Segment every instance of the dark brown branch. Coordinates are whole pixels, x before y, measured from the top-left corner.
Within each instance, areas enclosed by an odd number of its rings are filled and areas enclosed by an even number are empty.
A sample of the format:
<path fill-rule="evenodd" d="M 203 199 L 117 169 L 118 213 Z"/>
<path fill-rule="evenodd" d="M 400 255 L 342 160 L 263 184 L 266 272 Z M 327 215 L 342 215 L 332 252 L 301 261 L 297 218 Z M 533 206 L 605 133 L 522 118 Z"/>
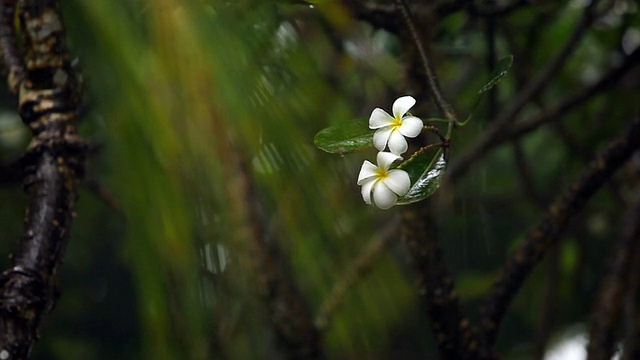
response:
<path fill-rule="evenodd" d="M 321 330 L 326 330 L 334 314 L 343 303 L 346 296 L 351 289 L 356 286 L 358 282 L 368 274 L 377 260 L 384 254 L 386 249 L 398 239 L 399 222 L 397 219 L 386 226 L 381 233 L 370 241 L 359 255 L 354 260 L 344 272 L 339 281 L 335 283 L 333 287 L 320 307 L 315 322 L 316 326 Z"/>
<path fill-rule="evenodd" d="M 595 19 L 594 10 L 593 10 L 597 1 L 593 1 L 589 6 L 585 8 L 583 15 L 579 20 L 574 30 L 560 51 L 554 56 L 546 67 L 526 85 L 524 89 L 518 93 L 517 97 L 506 107 L 497 119 L 496 123 L 501 124 L 505 124 L 511 122 L 530 101 L 540 94 L 543 89 L 549 85 L 550 81 L 562 68 L 568 59 L 580 42 Z"/>
<path fill-rule="evenodd" d="M 533 170 L 525 154 L 520 141 L 516 140 L 513 143 L 514 164 L 516 168 L 519 179 L 520 186 L 525 197 L 537 208 L 541 210 L 543 209 L 547 203 L 547 199 L 543 198 L 538 189 L 537 189 L 533 180 Z"/>
<path fill-rule="evenodd" d="M 529 119 L 510 126 L 506 117 L 499 116 L 498 120 L 487 129 L 481 137 L 458 153 L 450 165 L 446 177 L 446 181 L 452 183 L 458 180 L 470 169 L 472 164 L 506 141 L 522 136 L 549 122 L 558 121 L 564 115 L 578 106 L 615 85 L 621 78 L 640 63 L 640 48 L 636 48 L 632 53 L 625 57 L 622 63 L 608 72 L 595 83 L 587 87 L 582 88 L 547 110 Z"/>
<path fill-rule="evenodd" d="M 404 20 L 418 52 L 421 62 L 425 72 L 426 82 L 441 113 L 454 125 L 457 121 L 457 117 L 450 104 L 445 99 L 441 89 L 435 72 L 433 69 L 422 38 L 416 27 L 414 20 L 403 0 L 395 0 L 396 7 Z"/>
<path fill-rule="evenodd" d="M 625 303 L 624 324 L 625 339 L 623 349 L 622 360 L 630 360 L 640 358 L 640 315 L 638 311 L 638 301 L 639 297 L 638 292 L 640 289 L 640 262 L 636 259 L 640 259 L 640 248 L 636 248 L 635 261 L 632 265 L 629 273 L 628 284 L 627 284 L 624 303 Z M 638 157 L 640 161 L 640 156 Z"/>
<path fill-rule="evenodd" d="M 228 151 L 231 162 L 235 163 L 234 174 L 229 180 L 234 182 L 228 185 L 234 189 L 236 206 L 244 229 L 237 229 L 248 237 L 243 239 L 247 242 L 251 252 L 250 256 L 259 296 L 265 305 L 276 334 L 276 346 L 286 359 L 296 360 L 307 359 L 320 359 L 324 357 L 321 345 L 321 338 L 320 333 L 314 323 L 312 314 L 307 303 L 297 287 L 291 275 L 287 258 L 281 253 L 276 240 L 272 243 L 267 242 L 266 220 L 259 202 L 253 179 L 250 175 L 250 162 L 241 160 L 242 151 L 236 149 L 235 151 Z"/>
<path fill-rule="evenodd" d="M 538 319 L 539 319 L 534 341 L 533 359 L 543 359 L 545 354 L 550 332 L 553 322 L 557 301 L 559 254 L 559 250 L 558 246 L 554 246 L 550 251 L 551 252 L 546 270 L 546 277 L 543 288 Z M 514 162 L 520 180 L 519 183 L 524 197 L 534 206 L 539 210 L 543 211 L 548 200 L 540 194 L 533 181 L 532 168 L 525 154 L 520 141 L 514 140 L 513 144 Z"/>
<path fill-rule="evenodd" d="M 532 270 L 540 261 L 546 253 L 550 246 L 557 242 L 558 236 L 572 217 L 579 212 L 584 205 L 590 198 L 632 154 L 640 145 L 637 139 L 640 137 L 640 119 L 635 119 L 629 128 L 620 136 L 609 144 L 601 154 L 593 160 L 579 179 L 566 191 L 555 199 L 542 219 L 519 246 L 506 265 L 500 277 L 494 284 L 483 309 L 482 327 L 485 344 L 492 347 L 495 341 L 500 324 L 508 306 Z"/>
<path fill-rule="evenodd" d="M 268 307 L 269 314 L 276 331 L 278 348 L 283 354 L 285 359 L 297 360 L 304 359 L 323 359 L 320 331 L 315 326 L 311 312 L 308 305 L 295 285 L 294 280 L 289 276 L 288 263 L 275 246 L 268 246 L 264 239 L 260 239 L 261 244 L 253 244 L 257 247 L 254 254 L 262 272 L 258 274 L 260 281 L 263 299 Z"/>
<path fill-rule="evenodd" d="M 510 125 L 530 101 L 534 99 L 550 84 L 550 80 L 559 72 L 580 42 L 595 19 L 595 2 L 592 2 L 585 10 L 574 30 L 562 48 L 542 71 L 532 79 L 502 111 L 482 137 L 459 153 L 449 169 L 447 177 L 450 181 L 455 181 L 469 168 L 472 163 L 489 150 L 497 145 L 496 142 L 505 140 Z"/>
<path fill-rule="evenodd" d="M 640 314 L 638 311 L 638 301 L 640 298 L 640 246 L 635 245 L 635 261 L 633 261 L 628 273 L 627 284 L 624 297 L 624 330 L 625 338 L 622 357 L 621 355 L 622 360 L 630 360 L 640 358 Z M 640 209 L 640 196 L 638 192 L 640 185 L 640 152 L 636 152 L 630 162 L 631 177 L 636 189 L 636 195 L 632 202 L 629 212 L 629 219 L 632 219 L 634 210 L 636 217 L 636 222 L 633 226 L 637 227 L 640 222 Z M 640 240 L 640 236 L 636 236 L 636 242 Z"/>
<path fill-rule="evenodd" d="M 613 259 L 609 273 L 602 279 L 598 298 L 593 311 L 589 343 L 587 348 L 588 354 L 588 360 L 606 360 L 611 359 L 614 353 L 615 340 L 615 331 L 620 322 L 624 303 L 623 299 L 628 285 L 630 271 L 634 263 L 640 261 L 638 257 L 640 246 L 640 197 L 636 196 L 624 224 L 624 232 Z"/>
<path fill-rule="evenodd" d="M 75 111 L 78 102 L 77 85 L 64 38 L 65 33 L 58 2 L 26 0 L 23 4 L 20 18 L 25 40 L 26 75 L 19 88 L 19 113 L 31 130 L 33 138 L 22 160 L 25 175 L 24 186 L 28 199 L 23 236 L 18 248 L 12 257 L 13 267 L 0 274 L 0 355 L 8 355 L 8 359 L 26 359 L 37 336 L 41 319 L 52 309 L 57 295 L 54 284 L 57 270 L 62 258 L 68 237 L 76 195 L 76 180 L 82 170 L 84 143 L 76 134 Z M 18 54 L 11 53 L 5 61 L 11 63 Z M 10 39 L 4 38 L 5 44 L 15 45 Z M 11 32 L 5 28 L 3 35 L 10 36 Z M 13 81 L 9 72 L 9 82 Z M 5 17 L 9 11 L 3 11 Z"/>
<path fill-rule="evenodd" d="M 408 206 L 403 209 L 403 236 L 410 253 L 412 262 L 418 275 L 418 289 L 426 302 L 427 310 L 440 354 L 446 359 L 488 359 L 492 358 L 490 354 L 480 354 L 481 348 L 475 330 L 470 324 L 468 319 L 461 311 L 457 292 L 456 292 L 453 278 L 446 265 L 437 236 L 434 232 L 435 227 L 431 216 L 425 208 L 426 202 L 414 205 Z"/>
<path fill-rule="evenodd" d="M 554 322 L 554 314 L 558 306 L 559 268 L 560 256 L 560 250 L 558 246 L 555 246 L 550 249 L 550 253 L 545 282 L 542 295 L 542 300 L 540 306 L 540 312 L 538 325 L 535 336 L 534 343 L 534 359 L 543 359 L 547 349 L 547 345 L 550 337 Z"/>
<path fill-rule="evenodd" d="M 16 10 L 17 0 L 2 0 L 0 3 L 0 57 L 2 62 L 3 74 L 6 78 L 9 91 L 14 95 L 18 95 L 19 87 L 23 80 L 25 75 L 23 58 L 17 43 L 16 31 L 14 25 Z"/>
<path fill-rule="evenodd" d="M 636 48 L 632 53 L 625 57 L 623 61 L 619 66 L 612 69 L 607 73 L 598 81 L 590 86 L 583 88 L 567 98 L 562 102 L 552 107 L 548 110 L 533 117 L 526 121 L 519 122 L 508 129 L 505 138 L 520 137 L 530 132 L 547 123 L 554 121 L 576 107 L 597 95 L 611 88 L 631 70 L 640 65 L 640 48 Z M 504 141 L 499 138 L 498 142 Z"/>

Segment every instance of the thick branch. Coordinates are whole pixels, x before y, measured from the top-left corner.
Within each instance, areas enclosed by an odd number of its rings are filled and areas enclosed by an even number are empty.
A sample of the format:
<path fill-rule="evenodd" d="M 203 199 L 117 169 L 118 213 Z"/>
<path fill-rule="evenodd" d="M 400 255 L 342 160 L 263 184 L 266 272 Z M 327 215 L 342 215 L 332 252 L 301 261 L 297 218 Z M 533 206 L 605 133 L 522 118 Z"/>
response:
<path fill-rule="evenodd" d="M 557 241 L 559 234 L 572 217 L 579 212 L 587 201 L 640 146 L 640 119 L 635 119 L 627 130 L 619 137 L 610 143 L 608 147 L 595 159 L 591 163 L 579 179 L 566 191 L 555 199 L 538 225 L 530 232 L 525 241 L 521 243 L 507 264 L 500 277 L 494 284 L 484 306 L 482 324 L 486 345 L 493 347 L 501 321 L 508 306 L 530 273 L 543 257 L 551 245 Z"/>
<path fill-rule="evenodd" d="M 447 267 L 444 260 L 441 247 L 434 232 L 433 222 L 429 213 L 423 208 L 423 204 L 407 206 L 403 210 L 403 235 L 411 256 L 411 260 L 418 274 L 418 288 L 426 301 L 427 309 L 431 324 L 440 353 L 446 359 L 488 359 L 492 357 L 488 354 L 480 355 L 481 348 L 475 330 L 471 326 L 468 319 L 461 311 L 458 297 L 452 276 Z"/>
<path fill-rule="evenodd" d="M 242 218 L 242 228 L 237 231 L 247 235 L 245 239 L 251 251 L 250 256 L 259 296 L 267 308 L 268 313 L 276 335 L 276 346 L 282 353 L 285 359 L 320 359 L 324 356 L 321 347 L 321 338 L 320 333 L 314 323 L 312 314 L 307 303 L 290 274 L 287 258 L 281 253 L 275 241 L 271 244 L 267 242 L 264 216 L 258 198 L 248 162 L 241 159 L 241 151 L 229 151 L 231 163 L 235 163 L 233 181 L 229 186 L 235 194 L 236 210 Z"/>
<path fill-rule="evenodd" d="M 549 122 L 557 121 L 568 112 L 578 106 L 615 85 L 621 78 L 640 63 L 640 47 L 625 57 L 622 63 L 602 76 L 600 80 L 589 86 L 580 89 L 560 102 L 554 105 L 548 109 L 525 121 L 519 122 L 513 125 L 509 125 L 520 112 L 521 107 L 524 103 L 520 99 L 530 99 L 530 95 L 538 93 L 526 89 L 535 85 L 530 85 L 523 91 L 523 95 L 519 95 L 512 105 L 508 106 L 501 116 L 475 141 L 460 152 L 450 164 L 446 177 L 447 182 L 454 182 L 461 178 L 470 168 L 472 164 L 482 158 L 492 150 L 507 141 L 524 135 Z"/>
<path fill-rule="evenodd" d="M 2 63 L 3 73 L 7 78 L 7 84 L 10 91 L 13 95 L 18 95 L 19 87 L 24 78 L 24 65 L 22 55 L 18 47 L 16 33 L 14 25 L 17 0 L 2 0 L 0 3 L 0 56 Z"/>
<path fill-rule="evenodd" d="M 623 299 L 629 283 L 629 275 L 633 264 L 639 261 L 640 229 L 640 198 L 636 197 L 624 225 L 624 233 L 618 246 L 608 275 L 602 280 L 600 292 L 594 308 L 588 347 L 588 360 L 606 360 L 611 359 L 614 353 L 615 341 L 615 331 L 620 321 L 624 303 Z"/>
<path fill-rule="evenodd" d="M 625 306 L 624 317 L 624 329 L 625 337 L 623 353 L 621 359 L 624 360 L 640 359 L 640 317 L 638 311 L 638 304 L 640 285 L 640 263 L 637 259 L 640 259 L 640 248 L 636 247 L 636 260 L 631 267 L 628 276 L 624 299 Z"/>
<path fill-rule="evenodd" d="M 69 62 L 69 56 L 64 39 L 64 29 L 57 1 L 24 1 L 20 19 L 23 26 L 26 70 L 26 75 L 19 87 L 19 113 L 31 130 L 33 138 L 22 160 L 25 175 L 24 185 L 28 198 L 23 236 L 19 246 L 12 258 L 14 266 L 0 274 L 0 356 L 7 355 L 9 359 L 26 359 L 36 338 L 41 318 L 52 309 L 57 296 L 54 287 L 56 273 L 65 249 L 75 201 L 76 178 L 82 170 L 84 143 L 76 134 L 75 111 L 78 102 L 77 83 Z M 16 61 L 17 54 L 5 55 L 5 62 Z M 3 45 L 12 44 L 11 39 L 5 37 Z M 2 34 L 10 36 L 11 32 L 5 29 Z M 5 17 L 9 11 L 3 11 Z"/>

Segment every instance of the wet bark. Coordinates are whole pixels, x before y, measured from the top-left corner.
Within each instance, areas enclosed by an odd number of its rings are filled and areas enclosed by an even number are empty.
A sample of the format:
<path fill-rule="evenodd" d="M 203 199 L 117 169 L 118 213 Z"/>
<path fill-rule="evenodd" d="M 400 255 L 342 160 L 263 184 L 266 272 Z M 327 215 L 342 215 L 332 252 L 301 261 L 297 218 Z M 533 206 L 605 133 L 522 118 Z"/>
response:
<path fill-rule="evenodd" d="M 3 62 L 9 88 L 18 98 L 18 110 L 24 122 L 31 129 L 32 139 L 21 161 L 24 176 L 23 185 L 28 198 L 22 239 L 12 257 L 12 267 L 0 274 L 0 359 L 28 359 L 33 343 L 38 337 L 38 330 L 43 316 L 52 310 L 58 295 L 55 283 L 57 271 L 65 250 L 76 197 L 76 180 L 82 172 L 84 142 L 77 134 L 75 123 L 79 94 L 79 83 L 70 62 L 70 58 L 64 38 L 65 33 L 58 1 L 26 0 L 21 3 L 19 21 L 23 35 L 23 52 L 18 49 L 13 27 L 17 1 L 7 0 L 1 3 L 0 45 L 3 53 Z"/>

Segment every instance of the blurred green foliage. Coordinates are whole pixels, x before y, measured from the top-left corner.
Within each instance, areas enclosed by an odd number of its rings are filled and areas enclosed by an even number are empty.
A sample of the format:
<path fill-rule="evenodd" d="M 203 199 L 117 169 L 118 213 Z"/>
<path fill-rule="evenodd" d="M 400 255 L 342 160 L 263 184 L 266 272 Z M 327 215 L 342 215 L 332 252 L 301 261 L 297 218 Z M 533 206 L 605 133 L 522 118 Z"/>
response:
<path fill-rule="evenodd" d="M 182 0 L 62 1 L 68 37 L 86 83 L 86 111 L 81 124 L 82 134 L 98 147 L 89 159 L 60 281 L 62 294 L 53 313 L 47 318 L 34 351 L 34 359 L 276 359 L 271 322 L 257 294 L 245 204 L 239 197 L 243 171 L 254 181 L 268 242 L 278 244 L 291 269 L 290 274 L 314 313 L 361 249 L 396 215 L 396 208 L 385 212 L 364 206 L 355 180 L 363 159 L 373 157 L 374 151 L 337 157 L 315 149 L 312 138 L 321 129 L 368 115 L 374 107 L 386 107 L 401 94 L 415 94 L 419 102 L 413 113 L 423 118 L 440 116 L 424 91 L 423 79 L 411 77 L 410 42 L 356 19 L 341 2 Z M 441 189 L 437 218 L 446 259 L 455 272 L 463 305 L 475 319 L 479 304 L 509 252 L 538 218 L 541 210 L 527 197 L 516 167 L 513 144 L 508 142 L 480 162 L 453 188 Z M 323 338 L 328 359 L 431 358 L 436 352 L 405 247 L 398 242 L 373 263 L 371 272 L 349 293 Z M 587 160 L 630 118 L 639 98 L 637 82 L 607 92 L 567 115 L 562 125 L 573 143 L 548 127 L 530 134 L 519 143 L 532 170 L 530 181 L 543 204 L 578 175 Z M 570 325 L 587 321 L 592 300 L 608 246 L 619 235 L 621 186 L 602 192 L 571 227 L 571 234 L 558 248 L 558 290 L 554 310 L 553 333 Z M 505 77 L 493 93 L 498 104 L 506 103 L 563 45 L 583 12 L 578 0 L 523 7 L 497 20 L 496 53 L 501 57 L 514 53 L 513 75 Z M 486 20 L 461 11 L 428 24 L 440 84 L 460 115 L 472 108 L 475 94 L 491 72 L 486 63 Z M 640 28 L 636 9 L 620 10 L 594 25 L 547 91 L 523 110 L 530 115 L 596 79 L 619 60 L 623 30 Z M 530 358 L 542 305 L 548 265 L 544 262 L 521 292 L 506 319 L 498 345 L 507 358 Z M 0 250 L 7 254 L 20 236 L 24 196 L 17 185 L 0 187 Z M 483 133 L 496 114 L 484 103 L 472 123 L 455 131 L 451 156 Z M 10 142 L 0 117 L 0 160 L 11 161 L 26 144 L 26 132 Z M 633 7 L 632 1 L 618 1 Z"/>

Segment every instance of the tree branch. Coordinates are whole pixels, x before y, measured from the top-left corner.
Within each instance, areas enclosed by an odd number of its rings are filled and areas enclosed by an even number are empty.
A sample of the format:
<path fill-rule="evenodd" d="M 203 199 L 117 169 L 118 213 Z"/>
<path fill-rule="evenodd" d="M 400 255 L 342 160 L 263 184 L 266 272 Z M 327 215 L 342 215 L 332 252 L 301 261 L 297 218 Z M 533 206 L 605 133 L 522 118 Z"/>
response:
<path fill-rule="evenodd" d="M 334 314 L 343 303 L 347 294 L 362 278 L 368 274 L 377 259 L 384 254 L 386 249 L 398 239 L 397 235 L 399 224 L 398 218 L 385 226 L 381 233 L 371 240 L 359 255 L 349 266 L 344 272 L 340 279 L 333 287 L 321 305 L 315 320 L 316 326 L 321 330 L 326 330 Z"/>
<path fill-rule="evenodd" d="M 640 146 L 638 139 L 640 135 L 640 119 L 634 119 L 628 129 L 616 139 L 611 142 L 604 151 L 591 162 L 586 170 L 574 184 L 566 191 L 555 199 L 542 219 L 519 246 L 511 257 L 498 280 L 494 284 L 485 302 L 482 318 L 482 327 L 485 345 L 492 347 L 495 342 L 499 327 L 507 308 L 530 273 L 543 257 L 551 245 L 557 242 L 559 234 L 572 217 L 579 212 L 589 199 Z"/>
<path fill-rule="evenodd" d="M 434 100 L 440 111 L 450 122 L 451 126 L 457 122 L 457 118 L 451 106 L 445 99 L 440 87 L 436 74 L 431 65 L 431 63 L 425 48 L 423 40 L 420 34 L 417 30 L 411 14 L 403 0 L 395 0 L 396 7 L 405 21 L 410 34 L 414 42 L 422 63 L 426 77 L 426 82 L 434 98 Z"/>
<path fill-rule="evenodd" d="M 16 12 L 16 5 L 18 0 L 2 0 L 0 3 L 0 58 L 2 62 L 3 70 L 3 75 L 7 77 L 7 83 L 9 91 L 14 95 L 18 95 L 19 87 L 23 80 L 25 75 L 24 64 L 21 52 L 17 44 L 17 39 L 14 24 Z"/>
<path fill-rule="evenodd" d="M 470 325 L 469 319 L 461 312 L 457 291 L 456 292 L 453 278 L 446 265 L 438 239 L 434 232 L 433 220 L 424 203 L 407 206 L 403 209 L 403 234 L 406 245 L 409 250 L 412 262 L 418 274 L 418 287 L 419 291 L 426 301 L 427 310 L 440 354 L 446 359 L 491 359 L 494 357 L 489 353 L 482 354 L 479 352 L 485 348 L 480 345 L 475 329 Z"/>
<path fill-rule="evenodd" d="M 640 315 L 638 312 L 638 290 L 640 290 L 640 261 L 637 260 L 640 256 L 640 248 L 636 248 L 636 261 L 632 265 L 628 275 L 627 286 L 625 290 L 624 303 L 625 308 L 624 317 L 624 326 L 625 338 L 622 357 L 621 355 L 621 360 L 630 360 L 640 358 Z"/>
<path fill-rule="evenodd" d="M 236 231 L 247 235 L 243 240 L 247 241 L 251 252 L 252 266 L 259 296 L 265 305 L 276 335 L 276 346 L 286 359 L 296 360 L 307 359 L 318 359 L 323 357 L 320 333 L 314 323 L 312 314 L 304 298 L 291 275 L 287 258 L 281 254 L 276 242 L 268 243 L 264 224 L 265 220 L 250 170 L 250 161 L 242 160 L 242 150 L 228 151 L 230 163 L 235 164 L 234 170 L 235 174 L 227 180 L 233 182 L 230 186 L 235 197 L 232 201 L 236 201 L 236 210 L 244 228 Z"/>
<path fill-rule="evenodd" d="M 550 108 L 527 120 L 509 126 L 507 118 L 501 117 L 486 130 L 481 137 L 458 153 L 450 165 L 445 178 L 447 183 L 454 183 L 464 175 L 470 169 L 472 164 L 482 158 L 492 150 L 506 141 L 522 136 L 549 122 L 557 121 L 568 112 L 578 106 L 615 85 L 621 78 L 640 63 L 640 47 L 625 57 L 622 63 L 605 74 L 596 82 L 588 87 L 582 88 Z"/>
<path fill-rule="evenodd" d="M 629 283 L 629 276 L 632 265 L 640 260 L 638 257 L 640 248 L 640 197 L 636 196 L 628 213 L 624 226 L 624 232 L 615 252 L 609 273 L 602 279 L 598 298 L 593 310 L 589 341 L 587 348 L 589 360 L 611 359 L 614 353 L 615 340 L 615 330 L 620 321 L 624 303 L 623 299 Z"/>
<path fill-rule="evenodd" d="M 24 187 L 28 197 L 23 238 L 12 258 L 13 267 L 0 274 L 0 357 L 7 355 L 6 359 L 26 359 L 36 338 L 42 317 L 52 309 L 57 295 L 54 284 L 57 270 L 62 258 L 68 237 L 76 195 L 76 178 L 82 173 L 84 142 L 76 133 L 75 112 L 78 103 L 77 82 L 69 61 L 69 55 L 64 38 L 65 34 L 58 1 L 50 0 L 24 0 L 20 20 L 23 28 L 26 70 L 25 78 L 19 84 L 19 111 L 23 120 L 30 128 L 33 138 L 22 159 L 25 174 Z M 2 42 L 3 50 L 10 49 L 3 56 L 4 65 L 9 67 L 8 83 L 14 91 L 13 82 L 20 74 L 18 54 L 15 50 L 15 32 L 7 27 L 8 18 L 12 17 L 15 1 L 5 1 L 2 13 L 3 19 Z"/>

